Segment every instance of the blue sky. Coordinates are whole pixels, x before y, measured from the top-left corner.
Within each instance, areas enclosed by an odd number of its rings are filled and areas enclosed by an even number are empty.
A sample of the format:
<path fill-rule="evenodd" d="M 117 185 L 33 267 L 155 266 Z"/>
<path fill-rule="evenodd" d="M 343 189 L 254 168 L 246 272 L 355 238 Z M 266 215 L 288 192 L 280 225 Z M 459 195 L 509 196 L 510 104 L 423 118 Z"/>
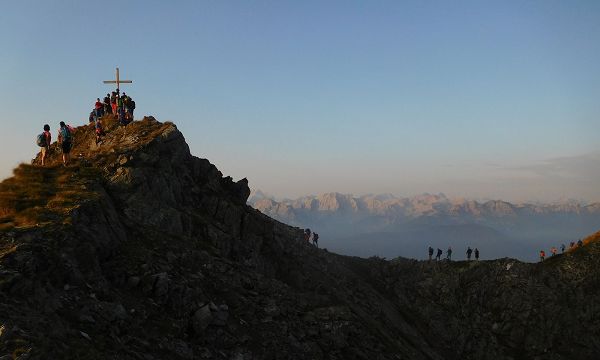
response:
<path fill-rule="evenodd" d="M 251 186 L 284 197 L 335 191 L 359 194 L 387 192 L 402 195 L 430 192 L 475 198 L 502 198 L 510 200 L 553 200 L 563 197 L 600 202 L 600 1 L 102 1 L 23 1 L 3 2 L 0 14 L 0 119 L 3 150 L 0 154 L 0 177 L 9 177 L 12 167 L 35 156 L 35 137 L 45 122 L 55 128 L 60 120 L 73 124 L 84 124 L 95 99 L 111 90 L 100 82 L 112 78 L 115 65 L 121 68 L 122 76 L 135 82 L 122 88 L 136 99 L 136 116 L 151 115 L 162 121 L 173 120 L 183 132 L 194 155 L 210 159 L 224 174 L 249 178 Z"/>

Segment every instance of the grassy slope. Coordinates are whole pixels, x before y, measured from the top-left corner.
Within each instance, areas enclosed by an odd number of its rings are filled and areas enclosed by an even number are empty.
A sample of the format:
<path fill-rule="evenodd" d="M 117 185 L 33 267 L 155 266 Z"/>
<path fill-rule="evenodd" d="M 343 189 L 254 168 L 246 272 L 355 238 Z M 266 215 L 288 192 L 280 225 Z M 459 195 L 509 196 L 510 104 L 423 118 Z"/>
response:
<path fill-rule="evenodd" d="M 93 190 L 93 184 L 102 181 L 102 167 L 107 164 L 116 162 L 119 155 L 136 147 L 143 146 L 161 133 L 169 123 L 161 124 L 148 117 L 124 127 L 119 127 L 116 117 L 107 116 L 103 118 L 106 135 L 102 142 L 96 147 L 94 125 L 85 125 L 76 128 L 73 135 L 73 148 L 71 154 L 72 160 L 67 168 L 62 166 L 62 155 L 58 143 L 51 144 L 46 167 L 40 167 L 40 154 L 32 161 L 33 165 L 22 164 L 14 170 L 14 176 L 0 183 L 0 229 L 5 231 L 16 228 L 56 223 L 69 222 L 68 214 L 83 201 L 93 199 L 97 196 Z M 124 139 L 135 139 L 135 142 L 124 143 Z"/>

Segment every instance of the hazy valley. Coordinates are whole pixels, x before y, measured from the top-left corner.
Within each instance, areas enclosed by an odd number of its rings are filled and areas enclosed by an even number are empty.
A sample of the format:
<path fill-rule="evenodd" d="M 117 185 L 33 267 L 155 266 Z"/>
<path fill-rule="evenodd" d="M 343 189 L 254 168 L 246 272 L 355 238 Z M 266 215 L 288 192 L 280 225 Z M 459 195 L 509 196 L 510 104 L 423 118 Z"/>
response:
<path fill-rule="evenodd" d="M 539 249 L 564 244 L 568 247 L 570 243 L 596 230 L 600 220 L 600 203 L 584 204 L 568 201 L 553 204 L 511 203 L 499 200 L 480 202 L 462 199 L 451 199 L 442 194 L 424 194 L 408 198 L 402 198 L 387 194 L 377 195 L 354 196 L 349 194 L 331 193 L 288 200 L 276 201 L 260 191 L 253 191 L 249 203 L 262 212 L 280 221 L 319 232 L 321 245 L 337 252 L 350 255 L 367 256 L 377 255 L 389 258 L 400 256 L 422 259 L 427 256 L 426 249 L 429 245 L 445 250 L 452 245 L 456 259 L 464 259 L 466 246 L 479 247 L 483 258 L 513 257 L 525 261 L 536 261 Z"/>

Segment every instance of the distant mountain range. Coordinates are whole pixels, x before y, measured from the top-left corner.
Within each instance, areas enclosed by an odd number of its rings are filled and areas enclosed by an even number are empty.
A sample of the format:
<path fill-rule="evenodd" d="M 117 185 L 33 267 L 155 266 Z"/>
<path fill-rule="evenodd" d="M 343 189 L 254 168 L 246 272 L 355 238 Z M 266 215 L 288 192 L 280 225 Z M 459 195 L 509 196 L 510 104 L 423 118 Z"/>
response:
<path fill-rule="evenodd" d="M 500 200 L 492 200 L 481 202 L 465 199 L 451 199 L 442 194 L 425 194 L 403 198 L 388 194 L 356 196 L 350 194 L 328 193 L 316 196 L 307 196 L 292 200 L 277 201 L 265 193 L 254 191 L 248 202 L 258 210 L 285 223 L 315 230 L 320 233 L 322 244 L 342 253 L 365 256 L 376 255 L 389 257 L 402 256 L 422 258 L 425 253 L 423 249 L 430 245 L 444 249 L 450 246 L 461 248 L 479 245 L 485 257 L 509 256 L 532 261 L 540 247 L 569 243 L 597 229 L 600 224 L 600 203 L 584 204 L 574 201 L 566 201 L 552 204 L 512 203 Z"/>

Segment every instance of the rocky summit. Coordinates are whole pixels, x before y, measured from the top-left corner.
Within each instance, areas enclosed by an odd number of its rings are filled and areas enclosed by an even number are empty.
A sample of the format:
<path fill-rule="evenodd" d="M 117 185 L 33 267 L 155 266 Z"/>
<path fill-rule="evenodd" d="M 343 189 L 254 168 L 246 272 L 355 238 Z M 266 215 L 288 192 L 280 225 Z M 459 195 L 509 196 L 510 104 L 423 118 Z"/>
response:
<path fill-rule="evenodd" d="M 0 183 L 0 359 L 370 359 L 595 359 L 600 353 L 600 232 L 589 237 L 583 246 L 533 265 L 510 259 L 464 262 L 369 259 L 340 256 L 304 243 L 301 229 L 284 225 L 245 204 L 250 193 L 246 179 L 235 182 L 222 174 L 209 161 L 192 156 L 181 132 L 173 124 L 148 117 L 124 127 L 117 127 L 115 119 L 106 119 L 107 136 L 97 147 L 92 126 L 77 127 L 74 133 L 73 162 L 63 168 L 57 146 L 53 143 L 47 167 L 38 166 L 39 157 L 30 165 L 19 165 L 11 178 Z"/>

